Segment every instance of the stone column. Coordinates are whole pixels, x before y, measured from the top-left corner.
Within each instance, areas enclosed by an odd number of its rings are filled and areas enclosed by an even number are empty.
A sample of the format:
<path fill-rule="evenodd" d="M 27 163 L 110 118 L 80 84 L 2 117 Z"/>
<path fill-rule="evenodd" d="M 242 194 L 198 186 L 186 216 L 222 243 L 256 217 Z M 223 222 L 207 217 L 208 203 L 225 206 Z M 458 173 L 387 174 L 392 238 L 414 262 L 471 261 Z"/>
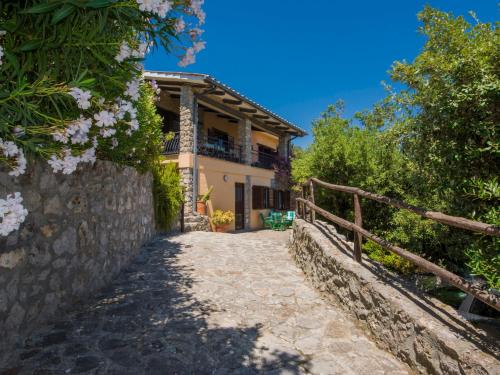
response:
<path fill-rule="evenodd" d="M 248 165 L 252 164 L 252 151 L 251 146 L 252 148 L 251 129 L 251 121 L 248 119 L 241 119 L 238 125 L 239 142 L 241 146 L 242 150 L 242 158 L 244 163 Z"/>
<path fill-rule="evenodd" d="M 251 221 L 252 197 L 252 189 L 251 176 L 247 175 L 245 179 L 244 202 L 245 206 L 244 213 L 244 228 L 246 229 L 250 229 L 251 225 Z"/>
<path fill-rule="evenodd" d="M 280 136 L 278 150 L 279 156 L 281 156 L 288 160 L 290 155 L 290 141 L 291 137 L 289 133 L 284 135 Z"/>
<path fill-rule="evenodd" d="M 180 100 L 180 141 L 179 154 L 195 154 L 196 139 L 197 131 L 197 106 L 193 91 L 190 86 L 182 86 Z M 196 172 L 196 161 L 193 156 L 193 168 L 180 168 L 181 181 L 185 188 L 185 197 L 184 212 L 185 216 L 191 216 L 195 211 L 196 197 L 197 191 L 196 180 L 195 176 Z"/>

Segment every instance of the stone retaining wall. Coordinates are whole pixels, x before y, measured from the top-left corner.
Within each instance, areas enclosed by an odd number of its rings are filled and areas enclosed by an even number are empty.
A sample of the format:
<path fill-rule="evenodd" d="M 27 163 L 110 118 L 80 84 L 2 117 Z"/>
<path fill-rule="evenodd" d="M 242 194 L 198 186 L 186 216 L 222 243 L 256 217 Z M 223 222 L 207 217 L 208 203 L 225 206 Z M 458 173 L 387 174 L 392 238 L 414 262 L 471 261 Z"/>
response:
<path fill-rule="evenodd" d="M 57 309 L 66 307 L 75 300 L 86 296 L 107 283 L 136 255 L 141 245 L 152 237 L 154 229 L 152 190 L 152 175 L 140 174 L 133 168 L 121 167 L 109 162 L 97 161 L 95 165 L 81 168 L 71 175 L 54 174 L 46 163 L 39 162 L 33 163 L 25 175 L 15 179 L 0 170 L 0 197 L 4 198 L 8 193 L 21 192 L 29 214 L 19 231 L 13 232 L 7 237 L 0 237 L 0 354 L 8 354 L 7 349 L 17 342 L 34 327 L 55 313 Z"/>
<path fill-rule="evenodd" d="M 357 320 L 373 337 L 381 347 L 391 352 L 419 373 L 442 374 L 500 374 L 500 363 L 497 359 L 499 354 L 498 342 L 490 333 L 473 326 L 456 313 L 452 308 L 415 291 L 396 276 L 365 258 L 362 266 L 352 259 L 352 243 L 347 243 L 343 237 L 337 234 L 334 227 L 318 222 L 315 226 L 302 220 L 296 220 L 290 242 L 290 252 L 295 260 L 315 287 L 328 299 L 333 303 L 340 306 Z"/>

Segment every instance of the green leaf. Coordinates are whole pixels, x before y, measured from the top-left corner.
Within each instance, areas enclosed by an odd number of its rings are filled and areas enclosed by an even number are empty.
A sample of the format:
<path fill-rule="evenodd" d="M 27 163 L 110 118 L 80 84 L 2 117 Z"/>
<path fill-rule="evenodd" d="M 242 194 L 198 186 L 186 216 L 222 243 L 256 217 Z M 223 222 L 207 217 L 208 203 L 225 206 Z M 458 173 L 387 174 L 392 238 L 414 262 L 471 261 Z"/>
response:
<path fill-rule="evenodd" d="M 55 12 L 53 16 L 51 21 L 51 25 L 55 25 L 56 24 L 68 16 L 75 11 L 76 8 L 72 5 L 70 4 L 66 4 L 63 6 Z"/>
<path fill-rule="evenodd" d="M 19 46 L 19 51 L 24 52 L 26 52 L 31 51 L 37 49 L 43 44 L 43 40 L 37 39 L 39 40 L 33 40 L 29 41 L 21 46 L 20 48 Z"/>
<path fill-rule="evenodd" d="M 20 75 L 20 67 L 19 62 L 14 54 L 10 53 L 9 51 L 5 51 L 5 55 L 7 60 L 12 66 L 17 74 L 18 75 Z"/>
<path fill-rule="evenodd" d="M 44 4 L 39 4 L 32 7 L 26 10 L 19 12 L 22 14 L 40 14 L 49 12 L 55 9 L 61 5 L 58 3 L 42 3 Z"/>
<path fill-rule="evenodd" d="M 80 82 L 80 86 L 83 87 L 85 87 L 92 86 L 95 82 L 96 81 L 95 78 L 90 78 L 83 80 Z"/>
<path fill-rule="evenodd" d="M 92 8 L 96 9 L 97 8 L 108 7 L 106 6 L 112 5 L 113 1 L 114 0 L 92 0 L 81 7 L 86 8 Z"/>

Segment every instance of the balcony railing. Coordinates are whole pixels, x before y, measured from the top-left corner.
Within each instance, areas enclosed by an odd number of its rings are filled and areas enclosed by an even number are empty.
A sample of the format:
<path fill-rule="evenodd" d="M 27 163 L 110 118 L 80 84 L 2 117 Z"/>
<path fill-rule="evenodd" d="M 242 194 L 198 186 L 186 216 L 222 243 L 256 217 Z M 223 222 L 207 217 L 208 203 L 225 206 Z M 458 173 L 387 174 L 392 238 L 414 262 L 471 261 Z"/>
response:
<path fill-rule="evenodd" d="M 175 154 L 179 153 L 180 145 L 180 136 L 179 132 L 175 132 L 173 138 L 170 139 L 165 142 L 164 150 L 164 154 L 167 155 Z"/>
<path fill-rule="evenodd" d="M 224 140 L 219 137 L 205 136 L 198 139 L 198 154 L 228 161 L 239 163 L 244 163 L 243 157 L 242 146 L 232 141 L 228 141 Z M 251 166 L 268 169 L 273 169 L 276 162 L 277 153 L 269 153 L 252 149 L 252 155 Z M 180 147 L 180 136 L 179 132 L 175 132 L 173 138 L 172 138 L 165 142 L 164 151 L 164 155 L 178 154 Z"/>
<path fill-rule="evenodd" d="M 276 162 L 277 154 L 275 153 L 271 153 L 255 150 L 253 148 L 252 153 L 252 161 L 251 165 L 257 167 L 268 169 L 273 169 Z"/>
<path fill-rule="evenodd" d="M 232 141 L 227 141 L 218 137 L 210 136 L 200 137 L 198 144 L 198 154 L 238 163 L 243 163 L 242 150 L 242 146 Z"/>

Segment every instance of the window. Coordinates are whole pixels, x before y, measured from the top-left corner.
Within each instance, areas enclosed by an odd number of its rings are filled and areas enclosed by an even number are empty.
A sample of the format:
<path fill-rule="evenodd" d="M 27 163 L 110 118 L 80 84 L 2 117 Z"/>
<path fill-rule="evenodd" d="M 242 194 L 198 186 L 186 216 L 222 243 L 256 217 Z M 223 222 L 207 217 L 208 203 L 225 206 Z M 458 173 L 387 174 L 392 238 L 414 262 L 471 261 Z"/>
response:
<path fill-rule="evenodd" d="M 260 186 L 253 186 L 252 189 L 252 208 L 255 209 L 265 209 L 270 208 L 270 190 L 268 187 Z"/>
<path fill-rule="evenodd" d="M 274 192 L 274 209 L 279 210 L 289 210 L 290 208 L 290 191 L 276 190 Z"/>

